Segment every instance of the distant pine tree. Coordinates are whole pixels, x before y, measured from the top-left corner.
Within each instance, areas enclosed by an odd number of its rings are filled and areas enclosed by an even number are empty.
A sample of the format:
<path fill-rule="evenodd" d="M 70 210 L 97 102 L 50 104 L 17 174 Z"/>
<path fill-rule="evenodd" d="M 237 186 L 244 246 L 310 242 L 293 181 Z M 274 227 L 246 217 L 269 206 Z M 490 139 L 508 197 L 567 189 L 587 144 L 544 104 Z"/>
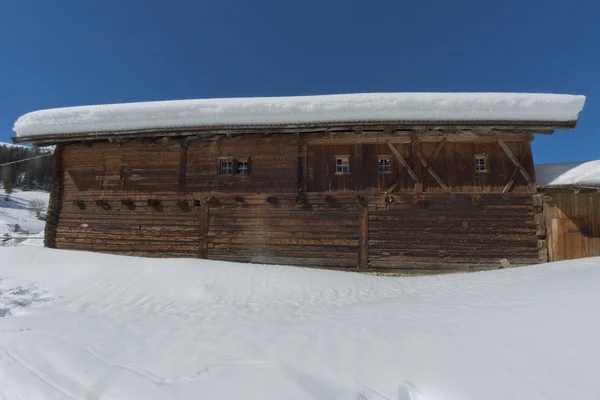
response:
<path fill-rule="evenodd" d="M 3 167 L 2 168 L 2 181 L 4 189 L 4 192 L 8 195 L 12 194 L 13 185 L 12 178 L 12 174 L 10 166 L 5 166 Z"/>
<path fill-rule="evenodd" d="M 43 190 L 48 191 L 51 183 L 52 165 L 52 155 L 9 165 L 2 167 L 2 181 L 5 189 L 19 188 L 23 190 Z M 40 150 L 23 146 L 9 146 L 0 144 L 0 164 L 3 164 L 44 155 L 49 154 L 47 149 Z"/>

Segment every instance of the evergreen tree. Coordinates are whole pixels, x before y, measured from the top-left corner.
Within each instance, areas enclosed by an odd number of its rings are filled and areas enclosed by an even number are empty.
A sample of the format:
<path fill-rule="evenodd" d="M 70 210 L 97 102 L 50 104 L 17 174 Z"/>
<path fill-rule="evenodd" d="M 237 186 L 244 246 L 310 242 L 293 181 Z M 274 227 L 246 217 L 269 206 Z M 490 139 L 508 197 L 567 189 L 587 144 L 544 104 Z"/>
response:
<path fill-rule="evenodd" d="M 12 192 L 13 186 L 11 174 L 11 170 L 10 166 L 6 166 L 2 167 L 2 181 L 5 193 L 9 196 Z"/>
<path fill-rule="evenodd" d="M 52 156 L 46 149 L 40 150 L 23 146 L 12 146 L 0 145 L 0 164 L 4 164 L 29 158 L 50 154 L 49 156 L 26 161 L 1 167 L 1 176 L 5 189 L 11 190 L 16 187 L 25 190 L 49 190 L 51 180 L 52 168 Z"/>

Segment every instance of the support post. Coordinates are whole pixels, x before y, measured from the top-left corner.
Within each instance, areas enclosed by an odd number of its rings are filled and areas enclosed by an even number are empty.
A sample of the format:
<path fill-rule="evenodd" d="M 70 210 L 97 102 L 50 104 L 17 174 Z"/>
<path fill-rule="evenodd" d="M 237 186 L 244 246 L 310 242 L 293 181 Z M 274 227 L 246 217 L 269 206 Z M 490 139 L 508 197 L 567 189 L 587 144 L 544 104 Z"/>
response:
<path fill-rule="evenodd" d="M 58 144 L 55 149 L 53 156 L 53 165 L 52 178 L 47 216 L 46 221 L 44 240 L 45 247 L 52 248 L 56 248 L 56 240 L 57 232 L 60 216 L 60 212 L 63 206 L 64 196 L 64 176 L 63 159 L 64 145 Z"/>
<path fill-rule="evenodd" d="M 180 153 L 178 181 L 178 192 L 185 193 L 186 189 L 186 182 L 187 166 L 188 150 L 189 146 L 187 143 L 183 144 L 182 142 Z"/>
<path fill-rule="evenodd" d="M 419 158 L 420 152 L 420 148 L 419 141 L 417 133 L 413 133 L 411 138 L 412 152 L 412 159 L 414 171 L 419 180 L 415 181 L 414 190 L 417 194 L 423 192 L 422 174 L 421 161 Z"/>
<path fill-rule="evenodd" d="M 209 218 L 209 204 L 205 201 L 201 201 L 199 208 L 198 206 L 199 216 L 199 242 L 198 257 L 203 259 L 207 258 L 208 254 L 208 240 Z"/>
<path fill-rule="evenodd" d="M 359 266 L 359 271 L 365 271 L 368 267 L 369 252 L 368 245 L 368 210 L 366 206 L 360 203 L 358 204 L 359 222 L 359 231 L 360 235 L 359 238 Z"/>

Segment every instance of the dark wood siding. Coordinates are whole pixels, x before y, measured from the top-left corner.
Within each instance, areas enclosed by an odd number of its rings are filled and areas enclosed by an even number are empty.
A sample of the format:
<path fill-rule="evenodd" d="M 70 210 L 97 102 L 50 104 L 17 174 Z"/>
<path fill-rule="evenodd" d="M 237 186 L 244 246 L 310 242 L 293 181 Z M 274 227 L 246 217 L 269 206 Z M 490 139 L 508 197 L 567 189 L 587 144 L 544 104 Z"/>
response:
<path fill-rule="evenodd" d="M 330 199 L 322 195 L 310 194 L 306 204 L 296 204 L 295 197 L 289 196 L 278 196 L 276 204 L 268 204 L 264 197 L 256 196 L 245 197 L 239 201 L 229 198 L 222 199 L 222 204 L 210 208 L 208 255 L 211 259 L 220 260 L 283 264 L 307 266 L 330 266 L 356 269 L 357 265 L 359 234 L 357 208 L 355 196 L 340 196 Z"/>
<path fill-rule="evenodd" d="M 291 135 L 266 137 L 256 135 L 240 137 L 216 142 L 195 142 L 190 145 L 187 157 L 186 192 L 259 192 L 263 191 L 292 192 L 297 191 L 297 176 L 298 138 Z M 223 157 L 230 157 L 235 160 L 251 162 L 251 173 L 246 176 L 236 175 L 217 175 L 219 160 Z"/>
<path fill-rule="evenodd" d="M 548 234 L 548 248 L 550 261 L 556 261 L 596 256 L 600 256 L 600 193 L 549 193 L 544 204 L 544 216 Z"/>
<path fill-rule="evenodd" d="M 377 269 L 389 268 L 409 272 L 479 270 L 500 266 L 499 260 L 506 257 L 513 266 L 538 263 L 538 240 L 536 234 L 535 209 L 532 195 L 514 195 L 485 194 L 477 195 L 451 194 L 421 196 L 403 195 L 395 196 L 395 203 L 388 205 L 374 202 L 369 204 L 369 258 L 371 267 Z"/>
<path fill-rule="evenodd" d="M 381 133 L 326 138 L 300 134 L 252 134 L 230 137 L 222 135 L 209 141 L 194 140 L 183 142 L 182 138 L 143 138 L 111 143 L 104 141 L 65 144 L 58 146 L 46 244 L 60 248 L 160 257 L 198 257 L 222 260 L 286 264 L 372 271 L 391 271 L 427 273 L 499 268 L 499 259 L 506 258 L 515 266 L 537 262 L 539 225 L 532 186 L 522 175 L 497 141 L 501 136 L 490 136 L 471 141 L 455 140 L 453 135 L 419 141 L 420 135 L 397 136 Z M 506 145 L 533 178 L 534 174 L 528 140 L 512 135 Z M 220 158 L 249 162 L 249 175 L 219 175 Z M 474 154 L 488 154 L 490 170 L 484 177 L 474 171 Z M 349 156 L 350 174 L 335 174 L 335 156 Z M 383 174 L 378 172 L 378 159 L 389 158 L 391 172 Z M 515 178 L 507 193 L 503 193 L 511 177 Z"/>

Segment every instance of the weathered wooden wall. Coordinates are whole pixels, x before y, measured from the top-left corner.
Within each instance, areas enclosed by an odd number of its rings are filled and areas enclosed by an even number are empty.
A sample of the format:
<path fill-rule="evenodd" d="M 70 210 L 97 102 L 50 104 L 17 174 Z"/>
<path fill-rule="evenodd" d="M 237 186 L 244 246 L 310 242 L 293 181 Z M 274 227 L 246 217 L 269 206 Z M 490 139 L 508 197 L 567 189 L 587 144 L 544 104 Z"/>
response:
<path fill-rule="evenodd" d="M 539 261 L 538 247 L 539 221 L 536 215 L 534 174 L 528 135 L 491 135 L 471 141 L 450 135 L 415 141 L 415 136 L 364 135 L 357 133 L 336 138 L 295 134 L 243 135 L 216 141 L 195 141 L 181 142 L 183 138 L 139 139 L 110 143 L 106 141 L 58 145 L 47 241 L 49 247 L 162 257 L 197 257 L 223 260 L 416 273 L 486 269 L 499 267 L 498 259 L 507 258 L 514 265 L 532 264 Z M 217 174 L 220 156 L 251 162 L 251 174 L 226 176 Z M 473 155 L 481 153 L 489 155 L 490 172 L 482 174 L 474 171 Z M 350 174 L 335 175 L 335 155 L 351 156 Z M 378 174 L 377 159 L 388 154 L 392 164 L 391 174 Z M 517 165 L 497 140 L 509 138 L 504 145 L 517 160 Z"/>
<path fill-rule="evenodd" d="M 420 196 L 404 194 L 394 196 L 394 203 L 370 202 L 368 208 L 369 230 L 369 266 L 375 269 L 389 269 L 410 273 L 436 272 L 441 270 L 456 271 L 482 270 L 500 266 L 499 260 L 506 257 L 513 266 L 536 264 L 541 260 L 536 229 L 536 207 L 533 196 L 529 194 L 512 194 L 502 195 L 485 193 L 481 194 L 441 194 Z"/>
<path fill-rule="evenodd" d="M 600 256 L 600 193 L 569 193 L 551 192 L 545 196 L 544 209 L 544 215 L 547 234 L 549 261 L 557 261 L 595 256 Z"/>

